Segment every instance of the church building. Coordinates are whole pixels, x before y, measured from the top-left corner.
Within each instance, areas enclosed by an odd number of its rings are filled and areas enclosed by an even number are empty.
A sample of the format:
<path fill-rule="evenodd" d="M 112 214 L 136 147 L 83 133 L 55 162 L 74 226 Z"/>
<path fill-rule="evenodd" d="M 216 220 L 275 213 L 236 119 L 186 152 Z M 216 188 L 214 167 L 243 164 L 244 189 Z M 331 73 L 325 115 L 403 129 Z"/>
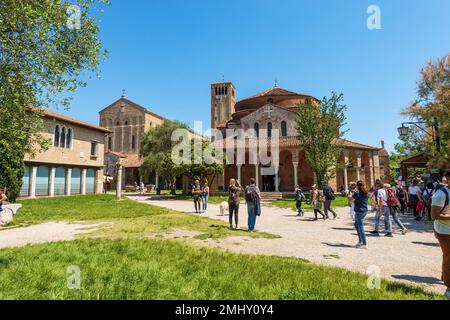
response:
<path fill-rule="evenodd" d="M 248 146 L 245 146 L 246 162 L 241 165 L 231 164 L 226 166 L 224 175 L 214 182 L 213 188 L 219 191 L 227 189 L 229 179 L 238 178 L 244 186 L 250 183 L 250 178 L 255 178 L 260 189 L 266 192 L 292 192 L 297 184 L 304 190 L 309 190 L 315 182 L 314 174 L 307 162 L 304 152 L 297 137 L 296 120 L 297 105 L 308 100 L 312 103 L 320 103 L 315 97 L 286 90 L 276 86 L 247 98 L 236 102 L 236 88 L 230 81 L 211 84 L 211 127 L 220 130 L 224 137 L 223 145 L 227 145 L 230 139 L 226 135 L 227 130 L 247 129 L 254 129 L 257 135 L 263 129 L 269 138 L 273 130 L 279 130 L 279 165 L 271 175 L 262 175 L 262 165 L 248 164 Z M 373 185 L 376 179 L 388 180 L 380 163 L 385 163 L 388 157 L 387 152 L 383 149 L 348 140 L 337 141 L 345 148 L 339 158 L 343 168 L 337 172 L 336 176 L 330 183 L 335 190 L 348 185 L 350 181 L 364 180 L 367 186 Z M 239 147 L 232 141 L 234 148 Z M 351 164 L 344 167 L 344 163 Z"/>

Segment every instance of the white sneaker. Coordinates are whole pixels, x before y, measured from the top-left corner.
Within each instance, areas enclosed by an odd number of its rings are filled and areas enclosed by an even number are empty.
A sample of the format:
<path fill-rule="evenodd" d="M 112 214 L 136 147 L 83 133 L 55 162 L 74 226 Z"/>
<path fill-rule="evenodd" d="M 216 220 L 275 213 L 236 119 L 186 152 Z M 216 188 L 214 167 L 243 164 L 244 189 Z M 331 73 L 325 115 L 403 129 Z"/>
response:
<path fill-rule="evenodd" d="M 447 290 L 445 294 L 443 295 L 448 299 L 450 299 L 450 290 Z"/>
<path fill-rule="evenodd" d="M 368 249 L 368 245 L 363 245 L 359 248 L 362 249 Z"/>
<path fill-rule="evenodd" d="M 361 248 L 361 247 L 363 244 L 362 243 L 358 243 L 356 246 L 356 248 Z"/>

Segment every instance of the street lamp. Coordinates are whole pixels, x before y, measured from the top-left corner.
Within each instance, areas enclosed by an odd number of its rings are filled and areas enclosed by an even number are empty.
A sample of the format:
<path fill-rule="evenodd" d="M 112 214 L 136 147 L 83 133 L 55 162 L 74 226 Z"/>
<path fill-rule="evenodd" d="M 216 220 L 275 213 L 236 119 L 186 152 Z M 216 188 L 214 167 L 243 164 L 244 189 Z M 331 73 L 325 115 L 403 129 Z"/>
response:
<path fill-rule="evenodd" d="M 432 137 L 433 141 L 436 145 L 436 151 L 440 153 L 440 143 L 439 132 L 438 134 L 439 129 L 437 121 L 435 117 L 431 133 L 419 125 L 427 124 L 427 122 L 408 122 L 402 123 L 402 126 L 397 129 L 400 136 L 401 137 L 405 137 L 409 135 L 409 129 L 408 125 L 413 125 L 415 126 L 428 135 Z"/>
<path fill-rule="evenodd" d="M 400 137 L 405 137 L 409 135 L 409 127 L 402 125 L 403 126 L 398 128 L 398 132 Z"/>

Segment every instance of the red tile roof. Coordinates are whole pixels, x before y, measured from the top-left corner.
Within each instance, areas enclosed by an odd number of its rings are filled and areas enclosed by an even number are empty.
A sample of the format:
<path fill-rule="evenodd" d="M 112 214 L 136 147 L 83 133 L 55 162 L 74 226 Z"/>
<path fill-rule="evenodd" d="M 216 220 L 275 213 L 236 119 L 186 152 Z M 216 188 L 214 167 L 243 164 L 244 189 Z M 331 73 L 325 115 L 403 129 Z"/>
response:
<path fill-rule="evenodd" d="M 110 133 L 113 131 L 108 130 L 108 129 L 81 121 L 49 110 L 40 108 L 38 109 L 42 112 L 45 117 L 58 120 L 63 121 L 81 126 L 102 132 L 106 133 Z"/>

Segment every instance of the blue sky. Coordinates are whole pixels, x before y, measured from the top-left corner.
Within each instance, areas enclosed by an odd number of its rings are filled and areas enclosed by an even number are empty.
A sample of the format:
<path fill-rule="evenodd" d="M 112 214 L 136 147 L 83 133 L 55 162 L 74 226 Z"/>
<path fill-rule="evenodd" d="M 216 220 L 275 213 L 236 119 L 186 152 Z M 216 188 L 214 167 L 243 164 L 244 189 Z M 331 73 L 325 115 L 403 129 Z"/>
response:
<path fill-rule="evenodd" d="M 450 51 L 450 0 L 409 1 L 393 0 L 230 0 L 224 1 L 202 0 L 112 0 L 112 5 L 101 16 L 101 37 L 110 57 L 101 64 L 102 78 L 88 81 L 88 86 L 74 94 L 71 109 L 62 113 L 92 123 L 98 123 L 98 111 L 119 98 L 124 87 L 128 98 L 164 116 L 192 124 L 197 119 L 210 126 L 210 83 L 220 81 L 223 76 L 237 86 L 237 97 L 241 99 L 272 87 L 276 78 L 280 87 L 320 98 L 334 90 L 344 93 L 348 111 L 348 139 L 376 146 L 382 138 L 390 151 L 397 140 L 397 128 L 403 119 L 399 114 L 400 110 L 415 98 L 415 89 L 420 67 L 430 59 L 436 59 Z M 373 3 L 381 8 L 382 30 L 370 30 L 366 28 L 367 9 Z"/>

